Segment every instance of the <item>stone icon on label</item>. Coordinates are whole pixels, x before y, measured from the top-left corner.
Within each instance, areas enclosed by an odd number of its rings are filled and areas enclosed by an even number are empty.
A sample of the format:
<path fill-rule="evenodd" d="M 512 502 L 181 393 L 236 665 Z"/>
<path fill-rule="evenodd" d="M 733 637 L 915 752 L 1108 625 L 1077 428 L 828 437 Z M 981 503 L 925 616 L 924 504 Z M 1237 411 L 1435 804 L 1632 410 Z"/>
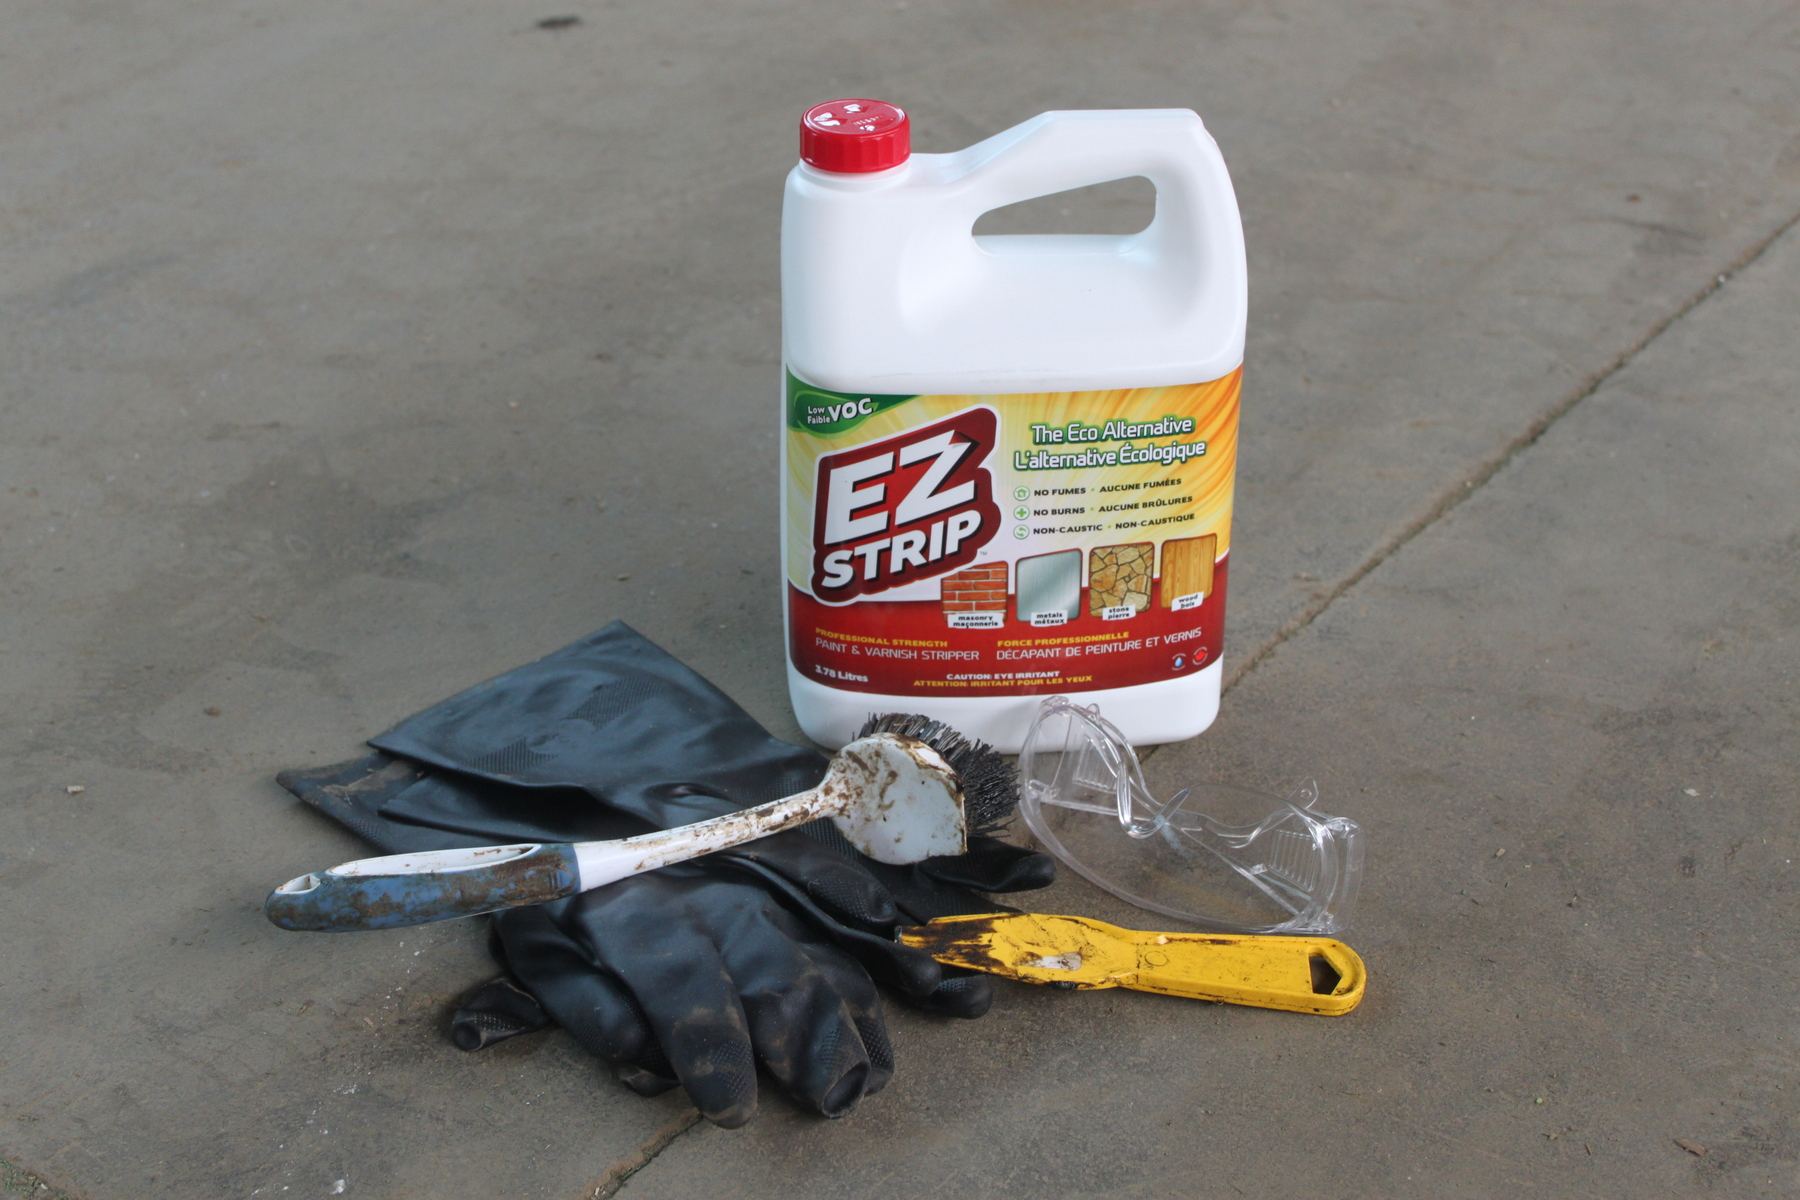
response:
<path fill-rule="evenodd" d="M 1122 619 L 1122 609 L 1133 615 L 1149 607 L 1155 544 L 1144 542 L 1094 548 L 1089 554 L 1089 610 L 1092 615 L 1110 619 Z"/>

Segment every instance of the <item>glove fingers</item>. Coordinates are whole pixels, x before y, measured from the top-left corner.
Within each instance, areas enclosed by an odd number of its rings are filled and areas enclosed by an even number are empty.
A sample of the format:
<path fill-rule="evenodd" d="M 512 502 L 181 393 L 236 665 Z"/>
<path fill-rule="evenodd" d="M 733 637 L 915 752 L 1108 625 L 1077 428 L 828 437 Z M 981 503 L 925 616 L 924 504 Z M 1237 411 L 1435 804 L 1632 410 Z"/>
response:
<path fill-rule="evenodd" d="M 570 935 L 553 917 L 552 910 L 574 920 L 581 897 L 566 903 L 513 910 L 497 915 L 495 922 L 507 966 L 541 1003 L 544 1010 L 584 1048 L 618 1066 L 661 1078 L 671 1085 L 675 1075 L 646 1018 L 628 990 L 602 966 L 581 940 Z"/>
<path fill-rule="evenodd" d="M 980 1017 L 991 1007 L 993 996 L 993 981 L 988 976 L 955 968 L 945 968 L 939 985 L 931 992 L 921 997 L 907 997 L 908 1001 L 920 1010 L 937 1015 L 969 1019 Z"/>
<path fill-rule="evenodd" d="M 734 982 L 719 949 L 698 922 L 682 918 L 683 900 L 706 887 L 705 882 L 645 878 L 631 893 L 631 903 L 606 905 L 607 926 L 584 923 L 581 935 L 606 967 L 629 988 L 674 1074 L 704 1117 L 723 1128 L 737 1128 L 752 1119 L 757 1105 L 756 1059 L 749 1025 Z"/>
<path fill-rule="evenodd" d="M 678 1081 L 630 1065 L 618 1064 L 615 1068 L 615 1074 L 619 1081 L 640 1096 L 652 1097 L 661 1095 L 678 1086 Z"/>
<path fill-rule="evenodd" d="M 480 985 L 465 995 L 459 1002 L 451 1022 L 451 1039 L 461 1050 L 473 1051 L 522 1034 L 542 1030 L 551 1020 L 537 1000 L 506 976 L 501 976 Z"/>
<path fill-rule="evenodd" d="M 742 999 L 758 1059 L 785 1091 L 802 1104 L 828 1117 L 839 1117 L 852 1110 L 869 1088 L 871 1065 L 858 1028 L 848 1006 L 823 973 L 810 965 L 783 965 L 786 978 L 780 992 L 748 991 Z"/>
<path fill-rule="evenodd" d="M 1050 856 L 989 837 L 972 837 L 966 854 L 929 859 L 919 867 L 922 872 L 943 883 L 987 893 L 1004 893 L 1042 888 L 1054 882 L 1055 864 Z"/>
<path fill-rule="evenodd" d="M 908 996 L 927 996 L 940 985 L 944 968 L 926 952 L 905 946 L 888 937 L 845 928 L 814 918 L 838 947 L 856 959 L 875 980 Z"/>
<path fill-rule="evenodd" d="M 891 1080 L 895 1066 L 893 1049 L 886 1026 L 879 990 L 866 971 L 853 958 L 834 947 L 819 947 L 814 953 L 829 956 L 821 959 L 821 968 L 830 976 L 862 1043 L 869 1065 L 864 1094 L 872 1095 L 881 1090 Z"/>
<path fill-rule="evenodd" d="M 829 822 L 818 822 L 805 828 L 762 839 L 732 851 L 733 857 L 756 863 L 796 885 L 831 915 L 851 925 L 866 929 L 890 928 L 900 918 L 892 895 L 860 865 L 862 860 Z"/>
<path fill-rule="evenodd" d="M 904 946 L 891 938 L 892 923 L 877 933 L 836 920 L 808 891 L 763 861 L 741 857 L 736 851 L 715 856 L 713 862 L 754 879 L 787 902 L 790 909 L 830 936 L 834 943 L 857 960 L 876 980 L 912 997 L 928 996 L 941 982 L 943 970 L 927 953 Z"/>
<path fill-rule="evenodd" d="M 755 965 L 739 972 L 751 976 L 742 994 L 759 1060 L 794 1099 L 827 1117 L 843 1117 L 865 1096 L 883 1088 L 893 1072 L 893 1059 L 875 986 L 855 961 L 828 943 L 798 941 L 805 932 L 796 926 L 788 962 L 774 961 L 765 949 L 757 948 Z M 760 976 L 765 972 L 780 986 L 770 987 Z"/>

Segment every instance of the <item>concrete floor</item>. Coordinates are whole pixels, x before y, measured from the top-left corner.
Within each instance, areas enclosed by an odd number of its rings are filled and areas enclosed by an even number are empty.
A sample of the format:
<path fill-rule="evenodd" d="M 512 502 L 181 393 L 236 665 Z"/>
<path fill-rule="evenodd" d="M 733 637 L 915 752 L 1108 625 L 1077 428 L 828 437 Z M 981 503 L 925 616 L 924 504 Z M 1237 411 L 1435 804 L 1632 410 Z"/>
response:
<path fill-rule="evenodd" d="M 0 59 L 0 732 L 0 1194 L 84 1197 L 975 1195 L 1789 1196 L 1800 1192 L 1800 1055 L 1795 1018 L 1800 723 L 1800 16 L 1791 3 L 1130 3 L 675 4 L 83 0 L 10 12 Z M 359 849 L 273 786 L 276 769 L 348 757 L 361 737 L 454 690 L 622 616 L 790 735 L 775 598 L 776 217 L 798 111 L 846 91 L 906 102 L 919 149 L 951 149 L 1048 108 L 1188 104 L 1204 115 L 1231 162 L 1249 233 L 1253 297 L 1223 717 L 1205 737 L 1151 758 L 1152 781 L 1320 779 L 1326 804 L 1370 828 L 1369 877 L 1351 937 L 1373 972 L 1364 1008 L 1336 1022 L 1122 995 L 1006 990 L 985 1020 L 950 1025 L 895 1011 L 896 1080 L 843 1123 L 804 1117 L 773 1095 L 745 1131 L 700 1126 L 678 1096 L 639 1100 L 557 1033 L 466 1056 L 444 1042 L 446 1006 L 489 965 L 475 924 L 342 940 L 279 935 L 258 911 L 270 883 Z M 1130 917 L 1085 885 L 1062 883 L 1042 907 Z M 1124 190 L 1066 218 L 1123 221 L 1143 198 Z"/>

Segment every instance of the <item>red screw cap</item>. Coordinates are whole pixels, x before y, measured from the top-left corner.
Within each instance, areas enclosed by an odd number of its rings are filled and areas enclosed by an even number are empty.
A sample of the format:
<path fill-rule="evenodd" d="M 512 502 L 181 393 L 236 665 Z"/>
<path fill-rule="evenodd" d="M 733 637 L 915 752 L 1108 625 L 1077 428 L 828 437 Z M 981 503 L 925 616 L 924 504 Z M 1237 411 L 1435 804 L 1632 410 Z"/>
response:
<path fill-rule="evenodd" d="M 905 162 L 910 154 L 910 128 L 907 114 L 897 106 L 880 100 L 851 98 L 825 102 L 806 110 L 800 125 L 800 158 L 809 165 L 826 172 L 863 173 L 885 170 Z"/>

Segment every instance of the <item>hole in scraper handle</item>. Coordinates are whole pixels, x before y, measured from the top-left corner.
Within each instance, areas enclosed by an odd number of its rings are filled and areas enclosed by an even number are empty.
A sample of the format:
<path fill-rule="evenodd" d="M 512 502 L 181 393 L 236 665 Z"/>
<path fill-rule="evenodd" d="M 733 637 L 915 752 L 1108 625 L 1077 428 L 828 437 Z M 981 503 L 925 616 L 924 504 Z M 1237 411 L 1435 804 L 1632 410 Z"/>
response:
<path fill-rule="evenodd" d="M 1309 957 L 1309 964 L 1313 993 L 1319 995 L 1333 995 L 1343 976 L 1323 955 L 1314 954 Z"/>

